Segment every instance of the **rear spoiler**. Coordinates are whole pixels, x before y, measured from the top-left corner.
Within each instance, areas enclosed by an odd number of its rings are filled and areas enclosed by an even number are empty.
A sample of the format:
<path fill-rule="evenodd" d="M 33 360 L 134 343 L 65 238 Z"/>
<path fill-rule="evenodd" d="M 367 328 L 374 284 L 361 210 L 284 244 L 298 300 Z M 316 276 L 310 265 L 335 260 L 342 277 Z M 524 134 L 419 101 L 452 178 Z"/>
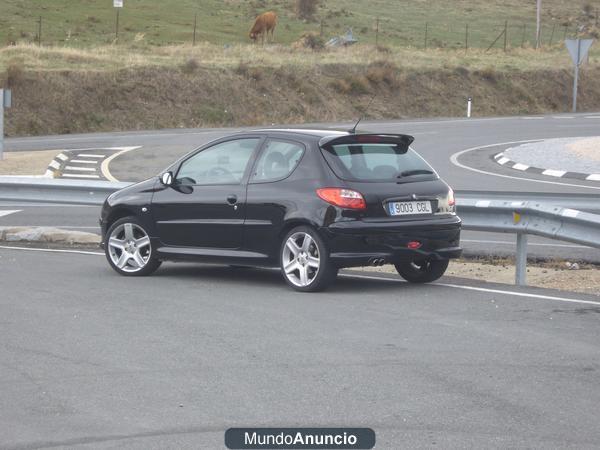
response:
<path fill-rule="evenodd" d="M 395 145 L 402 153 L 407 151 L 410 145 L 414 140 L 414 136 L 399 134 L 350 134 L 342 136 L 336 135 L 323 137 L 319 142 L 319 146 L 324 149 L 328 150 L 336 145 L 385 144 Z"/>

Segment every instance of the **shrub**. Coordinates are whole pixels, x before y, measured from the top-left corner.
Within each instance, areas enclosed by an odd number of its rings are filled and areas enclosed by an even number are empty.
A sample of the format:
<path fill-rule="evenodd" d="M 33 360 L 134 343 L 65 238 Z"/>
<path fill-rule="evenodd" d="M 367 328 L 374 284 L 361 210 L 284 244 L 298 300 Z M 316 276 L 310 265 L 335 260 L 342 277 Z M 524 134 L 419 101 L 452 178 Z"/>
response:
<path fill-rule="evenodd" d="M 304 20 L 313 20 L 320 0 L 296 0 L 296 13 L 298 18 Z"/>
<path fill-rule="evenodd" d="M 21 62 L 17 62 L 13 61 L 14 62 L 10 62 L 6 69 L 5 76 L 5 83 L 7 88 L 15 87 L 21 83 L 24 79 L 24 72 L 23 67 Z"/>
<path fill-rule="evenodd" d="M 198 63 L 195 59 L 191 58 L 193 59 L 188 59 L 181 67 L 181 71 L 186 74 L 191 74 L 195 72 L 199 67 Z"/>

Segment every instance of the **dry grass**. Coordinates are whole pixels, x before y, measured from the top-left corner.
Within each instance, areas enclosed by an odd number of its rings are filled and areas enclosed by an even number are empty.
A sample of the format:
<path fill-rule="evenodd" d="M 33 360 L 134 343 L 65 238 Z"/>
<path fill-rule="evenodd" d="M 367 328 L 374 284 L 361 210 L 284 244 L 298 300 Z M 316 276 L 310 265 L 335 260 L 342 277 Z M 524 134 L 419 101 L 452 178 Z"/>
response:
<path fill-rule="evenodd" d="M 490 68 L 497 72 L 523 71 L 556 68 L 569 68 L 571 63 L 567 52 L 559 46 L 541 51 L 530 49 L 513 49 L 506 53 L 494 50 L 487 53 L 482 50 L 474 49 L 465 54 L 464 50 L 421 49 L 398 47 L 385 47 L 385 51 L 369 45 L 357 45 L 346 48 L 329 48 L 316 52 L 310 49 L 277 45 L 260 46 L 239 44 L 226 47 L 205 43 L 193 47 L 189 45 L 154 47 L 143 45 L 129 47 L 108 45 L 90 49 L 79 49 L 67 47 L 38 47 L 34 45 L 22 44 L 0 49 L 0 72 L 17 63 L 25 70 L 60 71 L 64 70 L 85 71 L 111 71 L 129 68 L 156 66 L 168 67 L 182 66 L 192 59 L 204 67 L 225 68 L 235 67 L 241 63 L 251 66 L 268 67 L 316 67 L 336 64 L 353 65 L 361 64 L 367 65 L 382 59 L 403 69 L 452 69 L 461 67 L 471 70 L 486 70 Z M 594 48 L 590 57 L 590 66 L 600 66 L 600 51 Z"/>
<path fill-rule="evenodd" d="M 43 175 L 47 169 L 48 165 L 60 151 L 58 150 L 52 150 L 48 151 L 20 152 L 4 152 L 4 160 L 0 160 L 0 175 L 21 175 L 25 176 L 30 175 Z"/>

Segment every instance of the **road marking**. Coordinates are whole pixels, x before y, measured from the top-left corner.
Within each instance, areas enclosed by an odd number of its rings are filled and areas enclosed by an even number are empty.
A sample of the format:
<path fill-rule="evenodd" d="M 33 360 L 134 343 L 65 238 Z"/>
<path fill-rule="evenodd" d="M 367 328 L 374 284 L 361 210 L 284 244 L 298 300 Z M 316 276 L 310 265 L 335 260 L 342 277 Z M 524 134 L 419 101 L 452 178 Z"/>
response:
<path fill-rule="evenodd" d="M 561 244 L 539 243 L 534 243 L 528 242 L 529 247 L 530 246 L 557 247 L 566 248 L 591 249 L 593 249 L 592 247 L 588 247 L 580 245 L 570 244 Z M 488 240 L 466 239 L 460 239 L 461 242 L 471 243 L 492 244 L 512 245 L 512 246 L 516 245 L 516 242 L 506 241 Z"/>
<path fill-rule="evenodd" d="M 595 181 L 600 181 L 600 174 L 590 174 L 587 178 L 586 176 L 586 180 Z"/>
<path fill-rule="evenodd" d="M 101 177 L 98 175 L 76 174 L 67 173 L 69 174 L 67 174 L 63 173 L 62 177 L 65 178 L 81 178 L 94 179 L 98 179 Z"/>
<path fill-rule="evenodd" d="M 486 288 L 446 283 L 436 283 L 438 282 L 430 284 L 433 286 L 437 286 L 448 287 L 458 289 L 470 290 L 489 293 L 493 293 L 503 295 L 512 295 L 522 297 L 565 302 L 585 304 L 600 306 L 600 301 L 593 301 L 576 299 L 565 297 L 547 296 L 549 295 L 527 293 L 517 292 L 506 290 Z M 381 280 L 400 283 L 407 283 L 403 280 L 383 277 L 363 275 L 347 274 L 340 274 L 339 276 L 350 278 L 358 278 L 376 280 Z"/>
<path fill-rule="evenodd" d="M 26 247 L 8 246 L 0 245 L 0 248 L 14 250 L 35 251 L 42 252 L 65 253 L 71 253 L 89 255 L 97 255 L 104 256 L 104 253 L 87 251 L 75 250 L 52 249 L 32 248 Z"/>
<path fill-rule="evenodd" d="M 93 158 L 97 158 L 101 159 L 106 157 L 106 155 L 98 154 L 78 154 L 77 157 Z"/>
<path fill-rule="evenodd" d="M 110 163 L 117 157 L 127 152 L 141 148 L 141 146 L 137 146 L 135 147 L 128 147 L 112 155 L 108 158 L 102 161 L 101 168 L 101 172 L 106 179 L 113 182 L 118 182 L 119 180 L 114 177 L 110 172 L 109 167 Z"/>
<path fill-rule="evenodd" d="M 526 171 L 530 166 L 519 163 L 517 163 L 512 166 L 512 169 L 514 169 L 522 171 Z"/>
<path fill-rule="evenodd" d="M 600 119 L 600 116 L 586 116 L 583 118 L 588 119 Z"/>
<path fill-rule="evenodd" d="M 452 284 L 446 283 L 433 283 L 435 285 L 460 289 L 478 291 L 480 292 L 493 293 L 504 295 L 513 295 L 521 297 L 532 298 L 555 301 L 567 302 L 593 305 L 600 306 L 600 301 L 592 301 L 576 299 L 564 297 L 558 297 L 539 294 L 535 294 L 500 290 L 501 289 L 494 289 Z"/>
<path fill-rule="evenodd" d="M 60 164 L 57 161 L 53 160 L 49 163 L 49 167 L 50 167 L 57 170 L 60 168 Z"/>
<path fill-rule="evenodd" d="M 503 165 L 510 161 L 511 160 L 505 157 L 502 157 L 497 160 L 497 162 L 498 164 Z"/>
<path fill-rule="evenodd" d="M 539 142 L 545 139 L 533 139 L 531 140 L 513 141 L 486 145 L 469 148 L 455 153 L 450 157 L 451 163 L 460 168 L 474 172 L 493 176 L 516 180 L 555 185 L 562 186 L 576 187 L 586 189 L 600 190 L 600 187 L 581 184 L 577 184 L 543 180 L 539 180 L 530 178 L 513 176 L 486 171 L 467 166 L 458 161 L 459 157 L 468 152 L 499 146 L 533 142 Z"/>
<path fill-rule="evenodd" d="M 547 169 L 543 171 L 542 174 L 545 175 L 556 177 L 561 177 L 567 172 L 565 171 L 551 169 Z"/>
<path fill-rule="evenodd" d="M 520 119 L 527 120 L 544 120 L 545 118 L 546 117 L 541 117 L 534 116 L 530 117 L 523 117 Z"/>
<path fill-rule="evenodd" d="M 90 172 L 95 172 L 96 170 L 95 168 L 91 167 L 81 167 L 71 166 L 67 166 L 66 165 L 65 170 L 79 171 Z M 63 174 L 64 176 L 64 171 Z"/>
<path fill-rule="evenodd" d="M 11 214 L 17 213 L 23 211 L 21 210 L 7 210 L 1 211 L 0 209 L 0 217 L 4 217 L 7 216 Z"/>
<path fill-rule="evenodd" d="M 575 119 L 575 116 L 552 116 L 552 119 Z"/>
<path fill-rule="evenodd" d="M 68 156 L 63 153 L 58 154 L 55 158 L 57 158 L 63 161 L 66 161 L 68 158 Z"/>
<path fill-rule="evenodd" d="M 70 163 L 87 164 L 97 164 L 98 162 L 99 161 L 91 160 L 83 160 L 73 159 L 69 161 Z"/>

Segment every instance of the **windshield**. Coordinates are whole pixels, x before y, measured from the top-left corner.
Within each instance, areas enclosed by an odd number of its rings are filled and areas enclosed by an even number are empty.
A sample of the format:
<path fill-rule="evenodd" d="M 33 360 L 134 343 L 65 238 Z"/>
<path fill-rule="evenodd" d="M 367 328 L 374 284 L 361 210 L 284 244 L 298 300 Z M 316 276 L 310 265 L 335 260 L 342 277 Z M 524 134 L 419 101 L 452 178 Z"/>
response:
<path fill-rule="evenodd" d="M 405 153 L 396 146 L 388 144 L 372 144 L 353 144 L 333 145 L 321 150 L 334 173 L 341 179 L 352 181 L 390 181 L 401 182 L 437 179 L 437 174 L 426 161 L 410 148 Z"/>

